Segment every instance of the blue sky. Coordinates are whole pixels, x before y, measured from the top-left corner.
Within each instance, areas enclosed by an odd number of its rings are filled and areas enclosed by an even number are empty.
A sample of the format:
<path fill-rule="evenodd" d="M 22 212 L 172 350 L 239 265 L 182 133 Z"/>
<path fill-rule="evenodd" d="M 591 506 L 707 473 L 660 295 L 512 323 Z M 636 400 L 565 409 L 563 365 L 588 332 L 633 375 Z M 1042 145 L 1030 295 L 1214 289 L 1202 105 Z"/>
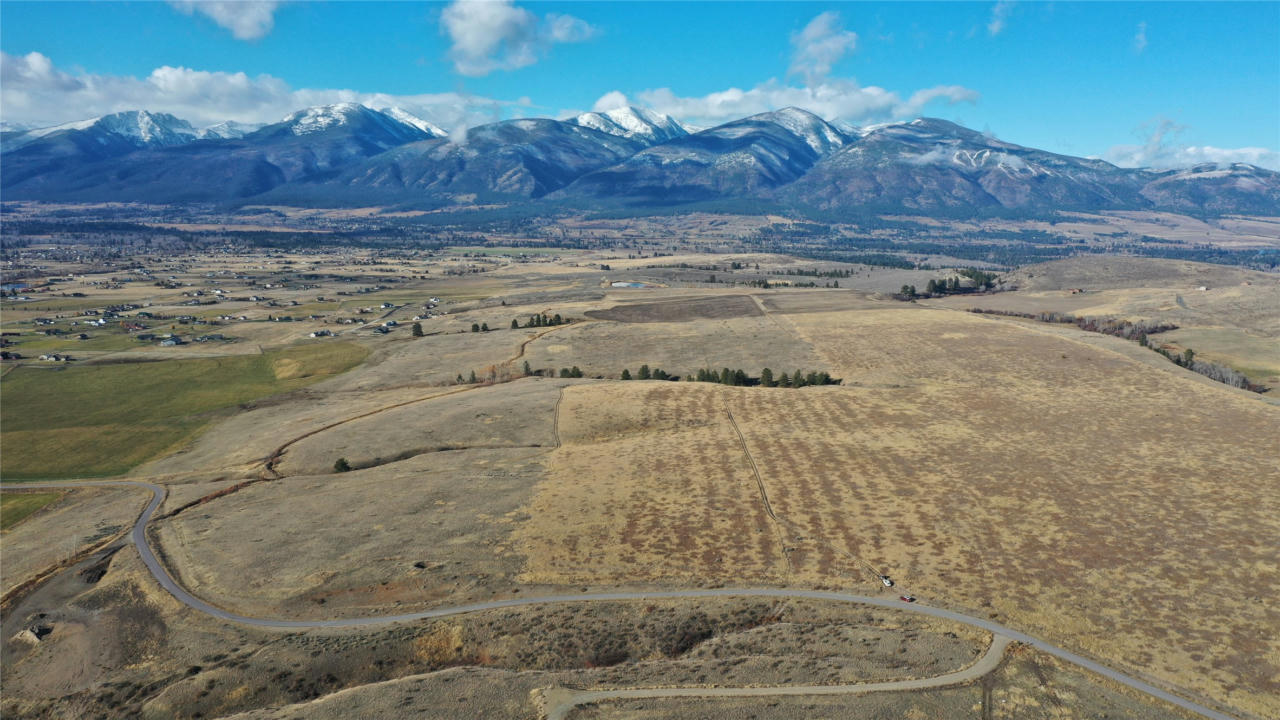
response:
<path fill-rule="evenodd" d="M 266 123 L 304 105 L 350 100 L 376 105 L 401 105 L 449 129 L 517 115 L 555 116 L 630 102 L 703 126 L 792 103 L 856 125 L 928 115 L 950 119 L 1010 141 L 1070 154 L 1104 157 L 1123 164 L 1172 165 L 1204 160 L 1243 160 L 1276 167 L 1280 155 L 1280 3 L 1054 3 L 508 2 L 23 2 L 0 3 L 0 43 L 4 65 L 0 86 L 0 116 L 9 123 L 62 122 L 118 110 L 140 108 L 168 111 L 202 125 L 225 119 Z"/>

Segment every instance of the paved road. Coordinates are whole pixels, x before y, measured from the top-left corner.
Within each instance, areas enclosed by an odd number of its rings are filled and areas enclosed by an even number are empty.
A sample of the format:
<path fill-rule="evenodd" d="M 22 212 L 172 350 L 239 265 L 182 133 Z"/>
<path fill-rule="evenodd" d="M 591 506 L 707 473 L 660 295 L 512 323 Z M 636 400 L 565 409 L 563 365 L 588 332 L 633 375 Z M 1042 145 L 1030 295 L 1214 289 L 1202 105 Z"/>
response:
<path fill-rule="evenodd" d="M 596 702 L 636 699 L 698 697 L 756 697 L 834 695 L 917 690 L 958 685 L 980 678 L 996 669 L 1001 661 L 1010 640 L 1002 635 L 995 635 L 987 651 L 975 664 L 959 671 L 929 678 L 885 682 L 839 685 L 798 685 L 755 687 L 712 687 L 648 688 L 575 692 L 571 690 L 555 689 L 547 692 L 547 720 L 564 720 L 575 707 Z"/>
<path fill-rule="evenodd" d="M 918 603 L 906 604 L 895 599 L 835 592 L 789 588 L 724 588 L 642 592 L 589 593 L 516 598 L 475 603 L 402 614 L 327 620 L 291 620 L 248 617 L 218 608 L 198 598 L 180 586 L 157 559 L 146 537 L 146 527 L 166 495 L 163 486 L 141 481 L 79 481 L 64 483 L 27 483 L 0 486 L 4 490 L 130 485 L 149 489 L 154 496 L 134 525 L 130 537 L 145 564 L 162 587 L 187 606 L 222 620 L 258 627 L 280 629 L 310 629 L 366 627 L 453 616 L 487 610 L 559 603 L 724 597 L 757 597 L 819 600 L 869 605 L 922 614 L 973 626 L 1030 646 L 1136 690 L 1213 720 L 1238 720 L 1231 716 L 1196 703 L 1039 639 L 988 620 Z"/>

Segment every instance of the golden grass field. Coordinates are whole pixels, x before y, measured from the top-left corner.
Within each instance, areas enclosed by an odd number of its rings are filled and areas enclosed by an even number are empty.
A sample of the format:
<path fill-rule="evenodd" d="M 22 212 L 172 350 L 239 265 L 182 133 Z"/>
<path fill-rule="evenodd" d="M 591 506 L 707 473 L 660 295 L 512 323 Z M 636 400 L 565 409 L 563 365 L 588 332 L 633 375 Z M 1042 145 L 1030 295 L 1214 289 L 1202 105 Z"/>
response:
<path fill-rule="evenodd" d="M 678 287 L 615 291 L 602 286 L 601 260 L 642 278 L 653 259 L 567 251 L 561 260 L 443 256 L 421 262 L 434 273 L 379 292 L 319 301 L 349 283 L 279 295 L 299 309 L 400 322 L 388 336 L 333 323 L 342 338 L 302 339 L 334 318 L 282 324 L 262 321 L 279 306 L 243 304 L 252 319 L 227 326 L 234 344 L 112 350 L 113 335 L 66 369 L 30 362 L 7 367 L 3 380 L 4 478 L 127 472 L 170 490 L 150 533 L 172 575 L 208 602 L 250 615 L 312 619 L 365 616 L 499 598 L 592 590 L 777 585 L 920 597 L 921 601 L 988 617 L 1252 718 L 1280 717 L 1280 585 L 1280 408 L 1274 398 L 1220 386 L 1130 342 L 1062 326 L 962 312 L 968 306 L 1174 320 L 1183 326 L 1163 339 L 1193 347 L 1201 357 L 1274 374 L 1280 286 L 1271 276 L 1185 263 L 1098 259 L 1024 268 L 1024 290 L 902 303 L 880 294 L 889 272 L 851 278 L 867 291 Z M 177 606 L 125 547 L 96 588 L 63 572 L 22 606 L 66 613 L 51 640 L 6 665 L 5 714 L 68 718 L 123 705 L 106 716 L 163 718 L 254 711 L 249 717 L 344 717 L 404 710 L 447 718 L 468 700 L 500 717 L 531 717 L 534 691 L 552 682 L 594 685 L 832 681 L 891 675 L 900 651 L 911 668 L 937 670 L 974 644 L 911 625 L 822 615 L 801 630 L 774 625 L 719 634 L 679 658 L 655 653 L 633 629 L 661 627 L 645 604 L 558 609 L 371 630 L 286 634 L 228 626 Z M 604 703 L 580 717 L 831 716 L 984 717 L 982 703 L 999 702 L 988 717 L 1173 717 L 1164 709 L 1023 649 L 980 686 L 842 701 Z M 77 489 L 4 532 L 4 592 L 98 539 L 125 530 L 147 498 L 140 489 Z M 829 371 L 843 385 L 791 389 L 612 380 L 643 363 L 685 376 L 701 367 Z M 257 266 L 345 272 L 350 257 L 202 258 L 184 278 L 200 283 L 206 268 L 242 272 Z M 23 322 L 71 301 L 50 298 L 5 315 L 29 349 L 44 346 Z M 418 272 L 397 258 L 361 258 L 362 285 Z M 137 286 L 92 292 L 98 304 L 146 292 L 178 311 L 176 291 Z M 734 603 L 658 603 L 658 614 L 724 613 Z M 585 379 L 520 378 L 524 361 L 537 370 L 579 366 Z M 509 328 L 537 311 L 579 320 L 556 328 Z M 420 338 L 408 326 L 430 296 L 446 298 Z M 602 668 L 598 663 L 615 638 L 628 638 L 628 661 Z M 844 663 L 842 651 L 874 640 L 876 663 Z M 379 689 L 416 692 L 389 709 Z M 843 642 L 815 642 L 813 624 L 833 631 Z M 811 262 L 759 255 L 775 267 Z M 883 571 L 899 583 L 888 590 L 875 577 Z M 338 456 L 357 469 L 334 473 Z M 477 272 L 443 278 L 443 267 Z M 1081 295 L 1064 289 L 1094 279 Z M 478 384 L 454 382 L 476 370 Z"/>
<path fill-rule="evenodd" d="M 813 313 L 784 316 L 845 381 L 845 386 L 795 390 L 664 383 L 609 383 L 566 389 L 561 411 L 562 450 L 551 454 L 548 479 L 536 489 L 527 524 L 516 533 L 528 558 L 523 580 L 540 583 L 599 584 L 644 581 L 671 584 L 789 582 L 828 587 L 875 586 L 867 565 L 888 573 L 929 601 L 982 612 L 1114 662 L 1131 672 L 1165 680 L 1266 716 L 1276 711 L 1278 641 L 1256 630 L 1280 625 L 1280 612 L 1266 599 L 1280 594 L 1275 552 L 1280 540 L 1274 457 L 1280 457 L 1280 412 L 1242 394 L 1155 371 L 1124 356 L 1008 323 L 948 311 L 893 309 L 847 313 Z M 745 453 L 727 418 L 733 413 L 782 525 L 784 541 L 770 527 Z"/>

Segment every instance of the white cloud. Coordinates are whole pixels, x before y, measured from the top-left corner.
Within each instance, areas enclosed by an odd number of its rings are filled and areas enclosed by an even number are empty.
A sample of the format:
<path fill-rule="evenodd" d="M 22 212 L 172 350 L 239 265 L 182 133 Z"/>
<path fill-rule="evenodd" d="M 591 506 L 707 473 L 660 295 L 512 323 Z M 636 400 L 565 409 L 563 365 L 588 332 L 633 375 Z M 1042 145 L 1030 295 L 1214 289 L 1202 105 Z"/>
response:
<path fill-rule="evenodd" d="M 1013 9 L 1013 2 L 1002 0 L 992 7 L 990 19 L 987 27 L 988 33 L 992 36 L 998 35 L 1003 31 L 1008 17 L 1011 13 Z"/>
<path fill-rule="evenodd" d="M 592 108 L 594 112 L 605 112 L 616 109 L 627 107 L 631 105 L 631 103 L 627 96 L 621 92 L 616 90 L 605 94 L 598 99 L 594 104 Z"/>
<path fill-rule="evenodd" d="M 242 40 L 255 40 L 264 37 L 272 30 L 274 23 L 274 14 L 280 3 L 275 0 L 170 0 L 170 5 L 186 15 L 197 13 L 207 16 L 220 26 L 231 31 L 236 38 Z"/>
<path fill-rule="evenodd" d="M 227 120 L 251 123 L 275 122 L 299 108 L 342 102 L 358 102 L 375 108 L 399 106 L 446 129 L 455 130 L 501 119 L 509 109 L 529 105 L 528 98 L 504 101 L 457 92 L 411 95 L 394 95 L 345 89 L 291 88 L 284 80 L 268 75 L 250 76 L 242 72 L 203 71 L 180 67 L 162 66 L 144 77 L 68 73 L 57 68 L 48 57 L 36 52 L 16 57 L 0 51 L 0 121 L 49 125 L 123 111 L 142 109 L 171 113 L 199 127 Z"/>
<path fill-rule="evenodd" d="M 841 120 L 853 123 L 863 123 L 917 117 L 931 102 L 944 101 L 950 104 L 977 101 L 979 94 L 974 90 L 960 86 L 938 86 L 917 91 L 904 100 L 897 92 L 874 86 L 862 87 L 853 79 L 830 78 L 816 85 L 799 87 L 781 84 L 774 79 L 747 90 L 734 88 L 693 97 L 680 97 L 667 88 L 646 90 L 636 94 L 641 103 L 663 113 L 699 124 L 713 124 L 790 106 L 804 108 L 829 120 Z M 597 105 L 602 103 L 616 91 L 601 98 Z"/>
<path fill-rule="evenodd" d="M 1183 168 L 1205 163 L 1224 165 L 1232 163 L 1246 163 L 1274 170 L 1280 170 L 1280 151 L 1260 147 L 1222 148 L 1207 146 L 1184 145 L 1176 141 L 1187 128 L 1167 119 L 1160 119 L 1154 125 L 1145 142 L 1140 145 L 1119 145 L 1111 147 L 1102 158 L 1121 167 L 1136 167 L 1160 169 Z"/>
<path fill-rule="evenodd" d="M 1147 35 L 1147 24 L 1144 20 L 1137 24 L 1137 30 L 1134 39 L 1134 48 L 1136 53 L 1141 54 L 1146 48 L 1148 44 Z"/>
<path fill-rule="evenodd" d="M 596 34 L 596 29 L 584 21 L 569 15 L 549 14 L 541 19 L 529 11 L 514 5 L 513 0 L 456 0 L 441 12 L 441 28 L 451 41 L 449 55 L 458 73 L 469 76 L 484 76 L 496 70 L 511 70 L 534 64 L 553 44 L 583 42 Z"/>
<path fill-rule="evenodd" d="M 815 16 L 801 31 L 792 34 L 791 41 L 794 48 L 789 75 L 802 75 L 809 86 L 829 76 L 833 65 L 856 48 L 857 34 L 844 29 L 838 12 L 828 11 Z"/>

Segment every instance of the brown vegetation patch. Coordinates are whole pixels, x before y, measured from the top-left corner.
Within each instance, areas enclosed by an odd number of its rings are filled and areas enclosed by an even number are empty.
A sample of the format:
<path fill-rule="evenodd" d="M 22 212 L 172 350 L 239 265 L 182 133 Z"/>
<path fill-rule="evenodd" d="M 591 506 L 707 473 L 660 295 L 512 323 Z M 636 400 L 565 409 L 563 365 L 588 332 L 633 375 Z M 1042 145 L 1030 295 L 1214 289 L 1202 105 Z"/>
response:
<path fill-rule="evenodd" d="M 1086 344 L 1005 323 L 944 311 L 916 310 L 795 315 L 788 318 L 847 386 L 791 390 L 666 383 L 604 384 L 566 389 L 562 410 L 562 448 L 550 458 L 549 475 L 530 506 L 531 523 L 518 534 L 528 558 L 524 578 L 541 582 L 776 583 L 782 568 L 742 449 L 726 423 L 726 411 L 738 421 L 786 533 L 795 582 L 806 585 L 874 588 L 869 568 L 887 572 L 924 600 L 961 606 L 1103 658 L 1134 673 L 1164 680 L 1265 716 L 1276 711 L 1279 642 L 1255 629 L 1280 626 L 1280 611 L 1263 599 L 1280 595 L 1273 548 L 1280 544 L 1280 499 L 1273 457 L 1280 456 L 1280 413 L 1270 406 Z"/>
<path fill-rule="evenodd" d="M 686 322 L 694 320 L 718 319 L 759 316 L 763 313 L 748 295 L 726 295 L 724 296 L 696 297 L 655 302 L 620 305 L 603 310 L 594 310 L 584 313 L 590 318 L 630 323 L 671 322 Z"/>

